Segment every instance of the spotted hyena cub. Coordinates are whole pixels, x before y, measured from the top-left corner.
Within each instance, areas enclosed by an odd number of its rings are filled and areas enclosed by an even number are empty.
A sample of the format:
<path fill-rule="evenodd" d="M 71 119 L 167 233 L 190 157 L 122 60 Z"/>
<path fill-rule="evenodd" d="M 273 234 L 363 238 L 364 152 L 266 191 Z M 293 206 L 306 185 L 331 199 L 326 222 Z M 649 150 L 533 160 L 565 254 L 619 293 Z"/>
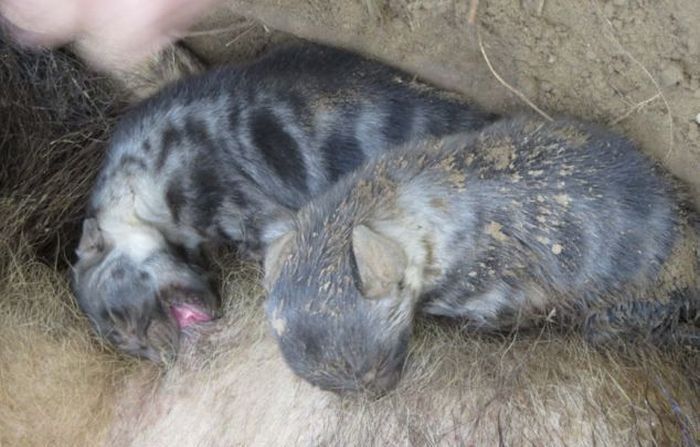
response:
<path fill-rule="evenodd" d="M 348 52 L 314 45 L 304 45 L 281 50 L 247 66 L 221 68 L 171 86 L 127 113 L 115 132 L 103 167 L 93 190 L 74 269 L 74 287 L 80 304 L 100 334 L 126 352 L 156 360 L 175 351 L 181 328 L 214 318 L 217 299 L 196 261 L 201 244 L 233 243 L 243 252 L 259 256 L 265 243 L 260 230 L 299 207 L 367 159 L 409 140 L 481 128 L 490 118 L 456 98 L 416 82 L 406 74 Z"/>
<path fill-rule="evenodd" d="M 510 330 L 550 318 L 581 329 L 595 343 L 623 337 L 663 337 L 673 333 L 697 311 L 697 234 L 679 200 L 673 181 L 625 138 L 598 127 L 571 121 L 544 122 L 533 118 L 521 117 L 498 122 L 475 135 L 465 134 L 425 143 L 412 144 L 380 157 L 342 181 L 301 209 L 288 229 L 271 244 L 265 261 L 268 317 L 284 357 L 296 374 L 327 390 L 389 390 L 399 378 L 416 312 L 460 318 L 472 327 L 493 330 Z"/>

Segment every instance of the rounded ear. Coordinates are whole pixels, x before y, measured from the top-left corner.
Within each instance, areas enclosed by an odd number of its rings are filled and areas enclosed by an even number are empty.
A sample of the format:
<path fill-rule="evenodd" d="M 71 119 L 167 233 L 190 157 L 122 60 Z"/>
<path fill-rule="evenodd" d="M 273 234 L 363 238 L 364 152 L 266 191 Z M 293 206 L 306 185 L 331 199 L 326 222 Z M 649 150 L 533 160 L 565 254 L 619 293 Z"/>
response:
<path fill-rule="evenodd" d="M 263 284 L 268 291 L 280 275 L 284 261 L 292 253 L 293 241 L 296 231 L 290 231 L 275 239 L 266 249 L 264 259 L 264 277 Z"/>
<path fill-rule="evenodd" d="M 84 220 L 83 224 L 82 233 L 76 252 L 78 256 L 81 260 L 88 260 L 93 259 L 101 254 L 105 249 L 105 241 L 96 219 L 94 218 L 89 218 Z"/>
<path fill-rule="evenodd" d="M 405 252 L 398 242 L 375 231 L 364 225 L 359 225 L 353 229 L 352 238 L 352 248 L 361 282 L 364 296 L 369 299 L 377 299 L 387 296 L 393 286 L 397 285 L 403 278 L 408 264 Z"/>

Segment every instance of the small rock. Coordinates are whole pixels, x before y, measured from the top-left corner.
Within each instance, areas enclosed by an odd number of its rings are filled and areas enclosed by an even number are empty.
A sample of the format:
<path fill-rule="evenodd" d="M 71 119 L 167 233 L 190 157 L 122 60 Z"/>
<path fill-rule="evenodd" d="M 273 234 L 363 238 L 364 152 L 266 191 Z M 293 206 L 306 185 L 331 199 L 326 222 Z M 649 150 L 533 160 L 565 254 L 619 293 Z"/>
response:
<path fill-rule="evenodd" d="M 662 86 L 667 87 L 679 84 L 683 79 L 684 74 L 682 69 L 677 63 L 671 62 L 663 69 L 660 75 L 660 78 Z"/>
<path fill-rule="evenodd" d="M 695 122 L 699 125 L 700 125 L 700 113 L 698 113 L 695 118 Z"/>
<path fill-rule="evenodd" d="M 550 64 L 554 64 L 556 61 L 556 57 L 554 55 L 550 55 L 547 60 L 548 63 Z"/>

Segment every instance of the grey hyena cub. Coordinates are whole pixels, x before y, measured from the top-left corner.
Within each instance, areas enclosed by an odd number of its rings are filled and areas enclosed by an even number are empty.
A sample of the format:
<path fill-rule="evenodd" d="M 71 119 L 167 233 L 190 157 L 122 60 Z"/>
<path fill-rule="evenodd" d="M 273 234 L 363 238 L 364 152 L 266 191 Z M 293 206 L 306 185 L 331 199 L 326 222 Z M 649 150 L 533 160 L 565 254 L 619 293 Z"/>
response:
<path fill-rule="evenodd" d="M 672 332 L 697 309 L 697 234 L 679 201 L 673 181 L 623 137 L 594 126 L 571 121 L 548 122 L 522 117 L 498 122 L 476 134 L 464 134 L 430 142 L 413 144 L 380 157 L 301 209 L 290 229 L 271 244 L 265 261 L 268 317 L 282 352 L 291 369 L 310 382 L 327 390 L 389 390 L 399 378 L 416 311 L 462 319 L 473 327 L 494 330 L 512 329 L 554 318 L 568 326 L 580 327 L 594 343 L 620 337 L 661 337 Z"/>
<path fill-rule="evenodd" d="M 221 68 L 168 87 L 127 114 L 114 133 L 105 162 L 93 190 L 74 271 L 74 286 L 79 302 L 99 333 L 126 352 L 156 360 L 176 350 L 181 328 L 213 318 L 217 299 L 202 274 L 190 260 L 198 258 L 200 244 L 233 243 L 242 251 L 257 256 L 266 242 L 261 237 L 262 228 L 275 222 L 278 217 L 296 209 L 370 157 L 412 139 L 483 127 L 489 117 L 455 98 L 413 81 L 408 75 L 381 64 L 344 51 L 314 45 L 304 45 L 279 51 L 247 66 Z"/>

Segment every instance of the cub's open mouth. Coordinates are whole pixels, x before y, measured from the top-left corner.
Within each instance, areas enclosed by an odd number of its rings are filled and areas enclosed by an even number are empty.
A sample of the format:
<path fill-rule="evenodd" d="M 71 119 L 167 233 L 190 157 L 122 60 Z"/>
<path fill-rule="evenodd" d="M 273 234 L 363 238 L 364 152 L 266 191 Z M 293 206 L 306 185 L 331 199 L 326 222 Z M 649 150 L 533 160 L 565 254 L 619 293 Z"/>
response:
<path fill-rule="evenodd" d="M 212 321 L 214 317 L 197 305 L 185 303 L 171 305 L 170 310 L 171 314 L 177 322 L 179 327 L 181 330 L 195 324 Z"/>

